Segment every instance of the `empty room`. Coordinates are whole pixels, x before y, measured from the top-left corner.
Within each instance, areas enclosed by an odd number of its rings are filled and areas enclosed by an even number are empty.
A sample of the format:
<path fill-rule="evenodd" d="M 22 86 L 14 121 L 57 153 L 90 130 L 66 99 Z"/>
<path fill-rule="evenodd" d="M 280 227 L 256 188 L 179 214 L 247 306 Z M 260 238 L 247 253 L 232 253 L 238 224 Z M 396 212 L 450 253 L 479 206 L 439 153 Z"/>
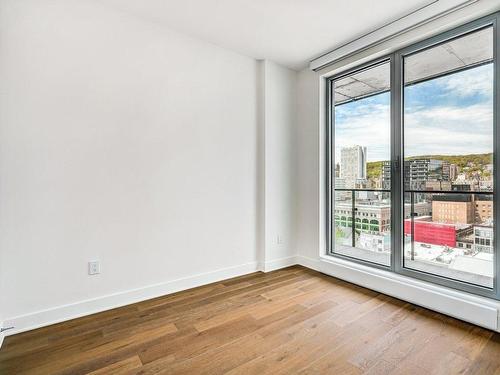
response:
<path fill-rule="evenodd" d="M 500 107 L 500 0 L 0 0 L 0 375 L 223 375 L 357 375 L 361 374 L 500 375 L 500 225 Z"/>

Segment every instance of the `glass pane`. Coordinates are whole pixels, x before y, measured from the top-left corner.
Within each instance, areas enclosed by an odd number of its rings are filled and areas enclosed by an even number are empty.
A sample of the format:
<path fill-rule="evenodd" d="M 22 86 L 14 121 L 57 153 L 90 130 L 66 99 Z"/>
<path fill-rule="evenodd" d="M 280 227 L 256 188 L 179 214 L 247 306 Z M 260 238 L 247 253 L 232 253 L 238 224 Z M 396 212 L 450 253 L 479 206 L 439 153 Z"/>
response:
<path fill-rule="evenodd" d="M 403 167 L 404 189 L 404 266 L 418 271 L 488 287 L 493 288 L 493 147 L 493 29 L 488 27 L 404 57 L 404 139 L 403 152 L 405 157 Z"/>
<path fill-rule="evenodd" d="M 406 193 L 405 201 L 411 200 L 410 196 L 413 195 L 414 210 L 411 209 L 412 203 L 405 202 L 405 215 L 404 228 L 405 240 L 404 263 L 405 267 L 428 273 L 487 287 L 493 287 L 493 223 L 492 219 L 493 205 L 493 196 L 488 194 L 484 195 L 460 193 L 456 194 L 440 193 Z M 415 211 L 418 205 L 425 206 L 431 211 L 429 215 L 420 215 Z"/>
<path fill-rule="evenodd" d="M 335 201 L 334 205 L 335 209 L 335 221 L 334 232 L 335 243 L 336 247 L 352 246 L 352 200 L 350 192 L 335 192 Z"/>
<path fill-rule="evenodd" d="M 359 259 L 385 265 L 390 265 L 391 239 L 391 218 L 390 189 L 391 172 L 390 153 L 390 62 L 384 62 L 334 81 L 334 141 L 335 159 L 334 197 L 335 233 L 334 252 Z"/>
<path fill-rule="evenodd" d="M 390 265 L 391 239 L 391 196 L 390 192 L 377 191 L 354 191 L 344 192 L 336 192 L 335 201 L 335 252 L 347 256 L 383 265 Z M 353 215 L 353 197 L 354 199 L 354 218 Z M 351 225 L 354 221 L 354 227 Z"/>
<path fill-rule="evenodd" d="M 438 190 L 479 191 L 493 192 L 493 29 L 490 27 L 413 54 L 404 58 L 404 156 L 404 185 L 406 190 L 434 191 Z"/>

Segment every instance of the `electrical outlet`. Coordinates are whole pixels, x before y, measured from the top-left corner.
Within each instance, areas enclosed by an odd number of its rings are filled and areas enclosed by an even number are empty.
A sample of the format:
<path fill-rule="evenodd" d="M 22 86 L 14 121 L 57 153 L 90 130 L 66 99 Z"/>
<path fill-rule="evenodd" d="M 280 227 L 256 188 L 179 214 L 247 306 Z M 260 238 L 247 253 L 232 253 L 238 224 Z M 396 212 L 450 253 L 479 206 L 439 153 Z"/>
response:
<path fill-rule="evenodd" d="M 281 235 L 277 235 L 276 240 L 276 242 L 278 245 L 283 244 L 283 237 Z"/>
<path fill-rule="evenodd" d="M 88 274 L 91 275 L 101 274 L 100 262 L 98 261 L 90 261 L 88 264 Z"/>

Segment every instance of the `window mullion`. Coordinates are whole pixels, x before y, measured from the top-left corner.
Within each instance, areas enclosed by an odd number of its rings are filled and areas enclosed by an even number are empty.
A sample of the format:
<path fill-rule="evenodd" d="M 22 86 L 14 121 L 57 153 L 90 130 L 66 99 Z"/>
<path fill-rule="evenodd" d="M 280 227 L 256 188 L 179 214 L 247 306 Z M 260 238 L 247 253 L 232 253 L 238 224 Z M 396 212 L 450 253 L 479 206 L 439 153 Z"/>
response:
<path fill-rule="evenodd" d="M 392 209 L 392 250 L 392 262 L 391 267 L 393 271 L 399 272 L 401 268 L 402 252 L 402 236 L 401 229 L 403 213 L 402 208 L 401 181 L 402 159 L 401 138 L 402 126 L 402 82 L 401 57 L 399 53 L 394 53 L 391 58 L 391 154 L 391 161 L 392 165 L 391 172 L 392 176 L 391 183 Z"/>
<path fill-rule="evenodd" d="M 500 18 L 500 13 L 497 13 L 493 23 L 494 35 L 493 57 L 494 59 L 494 94 L 493 92 L 494 100 L 493 116 L 494 128 L 494 143 L 493 147 L 494 151 L 493 155 L 494 171 L 493 201 L 494 211 L 494 234 L 493 243 L 495 268 L 494 273 L 494 288 L 497 298 L 500 299 L 500 287 L 498 279 L 500 275 L 500 255 L 499 251 L 500 239 L 500 225 L 498 225 L 498 221 L 500 218 L 500 206 L 497 202 L 497 199 L 500 186 L 500 160 L 498 153 L 500 142 L 500 71 L 498 63 L 500 48 L 500 30 L 499 26 Z"/>

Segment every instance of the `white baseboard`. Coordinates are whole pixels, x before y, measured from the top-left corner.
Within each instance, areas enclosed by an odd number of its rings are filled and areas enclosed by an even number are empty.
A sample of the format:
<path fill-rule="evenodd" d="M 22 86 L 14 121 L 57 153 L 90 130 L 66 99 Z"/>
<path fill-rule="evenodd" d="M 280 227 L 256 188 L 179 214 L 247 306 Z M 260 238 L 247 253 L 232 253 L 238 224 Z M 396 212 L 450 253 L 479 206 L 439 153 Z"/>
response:
<path fill-rule="evenodd" d="M 319 260 L 314 259 L 300 255 L 296 257 L 297 259 L 297 264 L 298 264 L 307 268 L 314 269 L 312 270 L 320 271 L 320 266 L 321 264 Z"/>
<path fill-rule="evenodd" d="M 53 308 L 7 319 L 3 322 L 3 326 L 14 326 L 15 329 L 7 331 L 5 335 L 11 335 L 130 304 L 230 278 L 254 272 L 259 270 L 267 272 L 297 264 L 397 298 L 492 330 L 499 331 L 498 312 L 500 308 L 500 302 L 391 273 L 383 270 L 371 268 L 355 263 L 331 257 L 323 257 L 315 259 L 298 255 L 261 263 L 254 262 L 158 284 Z M 0 335 L 0 347 L 4 336 Z"/>
<path fill-rule="evenodd" d="M 279 269 L 291 266 L 298 264 L 298 257 L 296 256 L 289 256 L 291 257 L 287 257 L 273 260 L 265 262 L 261 265 L 260 269 L 264 272 L 268 272 Z"/>
<path fill-rule="evenodd" d="M 499 319 L 500 301 L 489 299 L 453 289 L 433 284 L 396 274 L 383 270 L 377 269 L 340 259 L 326 256 L 317 260 L 300 256 L 298 260 L 300 264 L 326 274 L 394 297 L 456 318 L 465 321 L 496 331 L 500 331 Z"/>
<path fill-rule="evenodd" d="M 3 326 L 13 326 L 15 328 L 6 332 L 6 335 L 11 335 L 84 316 L 123 306 L 199 286 L 251 273 L 259 270 L 257 261 L 211 272 L 148 286 L 136 289 L 65 305 L 20 316 L 5 319 Z"/>

